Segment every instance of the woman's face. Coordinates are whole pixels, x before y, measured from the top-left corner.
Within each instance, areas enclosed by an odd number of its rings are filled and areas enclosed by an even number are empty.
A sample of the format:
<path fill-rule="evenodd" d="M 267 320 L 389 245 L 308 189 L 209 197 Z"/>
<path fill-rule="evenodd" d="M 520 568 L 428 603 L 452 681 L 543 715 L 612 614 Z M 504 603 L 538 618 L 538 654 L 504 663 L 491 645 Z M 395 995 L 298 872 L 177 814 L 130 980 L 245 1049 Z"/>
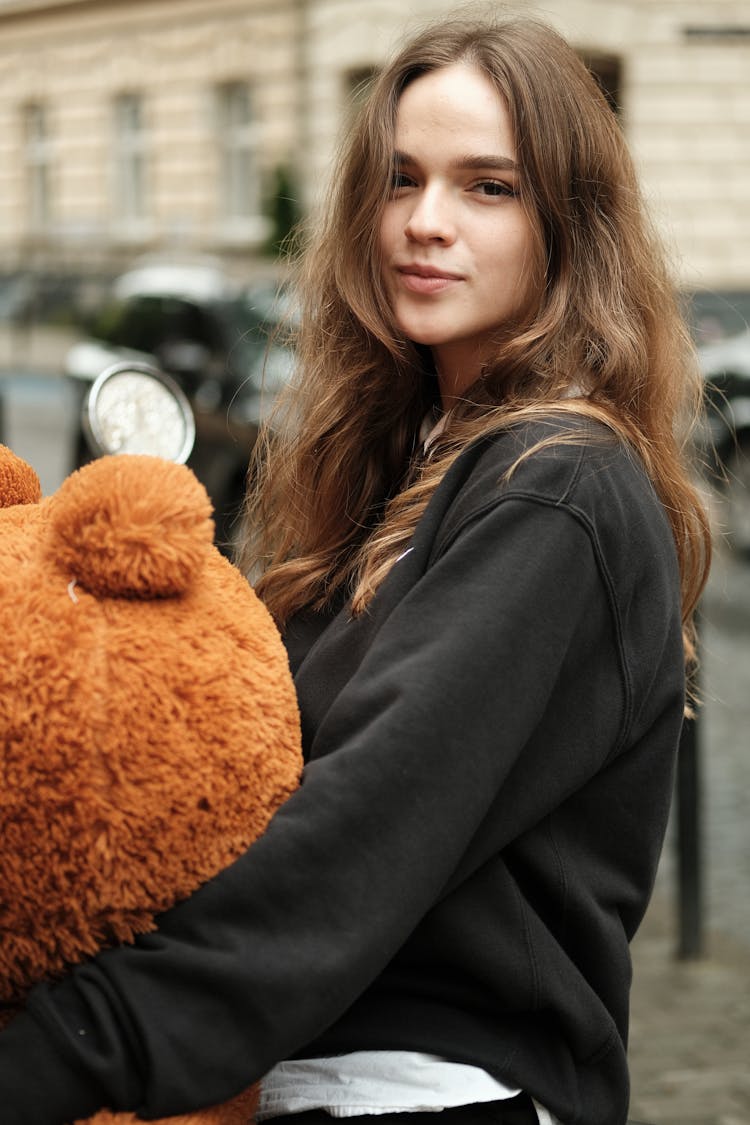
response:
<path fill-rule="evenodd" d="M 506 105 L 489 81 L 475 66 L 455 64 L 420 76 L 403 91 L 397 111 L 392 192 L 384 210 L 380 232 L 384 282 L 397 325 L 407 338 L 432 350 L 445 407 L 478 377 L 495 333 L 525 310 L 533 295 L 534 229 L 519 199 L 520 171 Z"/>

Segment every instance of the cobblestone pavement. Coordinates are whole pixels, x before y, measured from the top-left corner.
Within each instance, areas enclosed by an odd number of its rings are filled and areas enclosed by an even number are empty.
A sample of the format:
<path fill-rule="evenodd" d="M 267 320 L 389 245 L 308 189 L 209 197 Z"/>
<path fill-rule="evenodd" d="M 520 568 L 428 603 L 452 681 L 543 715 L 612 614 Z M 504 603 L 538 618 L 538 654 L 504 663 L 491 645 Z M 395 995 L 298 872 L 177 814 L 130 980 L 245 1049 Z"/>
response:
<path fill-rule="evenodd" d="M 631 1118 L 656 1125 L 750 1125 L 750 824 L 748 818 L 750 789 L 750 568 L 719 548 L 704 606 L 702 632 L 704 708 L 698 725 L 701 768 L 705 906 L 704 957 L 684 962 L 676 958 L 678 939 L 674 838 L 667 841 L 653 901 L 633 946 L 634 972 L 630 1045 L 632 1084 Z"/>
<path fill-rule="evenodd" d="M 630 1118 L 659 1125 L 750 1125 L 750 947 L 714 930 L 708 936 L 708 955 L 697 961 L 676 960 L 674 927 L 668 895 L 657 895 L 633 944 L 634 980 L 631 1010 L 630 1056 L 632 1087 Z"/>

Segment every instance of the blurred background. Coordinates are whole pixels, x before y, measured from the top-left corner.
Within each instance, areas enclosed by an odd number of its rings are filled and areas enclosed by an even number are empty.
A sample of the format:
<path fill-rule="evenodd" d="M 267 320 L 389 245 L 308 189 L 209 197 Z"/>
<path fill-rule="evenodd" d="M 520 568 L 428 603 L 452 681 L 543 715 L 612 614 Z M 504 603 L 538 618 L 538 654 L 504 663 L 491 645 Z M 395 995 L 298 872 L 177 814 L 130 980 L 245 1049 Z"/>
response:
<path fill-rule="evenodd" d="M 750 70 L 749 0 L 569 0 L 472 5 L 428 0 L 188 0 L 0 0 L 0 438 L 37 467 L 47 493 L 88 456 L 78 419 L 85 392 L 99 371 L 120 356 L 155 359 L 182 384 L 197 414 L 197 442 L 191 463 L 207 487 L 217 510 L 217 542 L 229 551 L 257 425 L 295 362 L 276 329 L 295 314 L 284 288 L 283 246 L 292 228 L 325 194 L 332 152 L 369 79 L 411 27 L 444 11 L 495 9 L 540 15 L 564 32 L 599 79 L 628 136 L 654 216 L 671 250 L 707 381 L 706 486 L 715 524 L 716 560 L 701 615 L 703 709 L 684 741 L 675 810 L 651 908 L 636 942 L 631 1054 L 634 1118 L 677 1125 L 750 1125 L 750 754 Z"/>

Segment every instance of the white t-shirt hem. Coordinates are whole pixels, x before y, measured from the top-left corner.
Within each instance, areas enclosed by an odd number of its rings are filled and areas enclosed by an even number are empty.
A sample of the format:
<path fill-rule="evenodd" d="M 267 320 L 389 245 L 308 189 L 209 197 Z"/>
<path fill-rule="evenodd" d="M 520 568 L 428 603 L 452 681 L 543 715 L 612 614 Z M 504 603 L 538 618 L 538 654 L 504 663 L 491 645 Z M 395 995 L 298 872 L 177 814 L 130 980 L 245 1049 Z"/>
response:
<path fill-rule="evenodd" d="M 514 1098 L 521 1090 L 496 1079 L 481 1068 L 447 1061 L 437 1056 L 413 1052 L 389 1051 L 361 1051 L 329 1058 L 290 1060 L 276 1065 L 263 1080 L 256 1120 L 262 1122 L 281 1115 L 301 1113 L 314 1109 L 325 1109 L 334 1119 L 391 1113 L 437 1112 L 463 1105 Z M 544 1108 L 536 1105 L 540 1125 L 559 1125 Z"/>

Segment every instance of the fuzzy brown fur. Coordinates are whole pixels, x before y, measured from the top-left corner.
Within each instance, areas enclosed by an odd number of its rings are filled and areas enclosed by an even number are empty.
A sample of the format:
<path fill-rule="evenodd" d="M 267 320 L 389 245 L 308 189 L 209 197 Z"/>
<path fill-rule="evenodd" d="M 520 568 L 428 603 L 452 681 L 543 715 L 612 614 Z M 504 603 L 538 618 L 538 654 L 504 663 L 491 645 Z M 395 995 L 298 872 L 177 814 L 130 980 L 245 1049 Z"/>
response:
<path fill-rule="evenodd" d="M 0 901 L 0 1003 L 20 1006 L 29 988 L 103 948 L 153 928 L 153 917 L 230 863 L 261 834 L 274 810 L 297 786 L 301 768 L 299 717 L 285 651 L 271 618 L 242 576 L 213 547 L 209 497 L 187 469 L 151 457 L 107 457 L 74 473 L 51 498 L 42 499 L 34 472 L 5 448 L 0 451 L 0 538 Z M 256 1096 L 252 1090 L 230 1104 L 170 1120 L 175 1125 L 248 1125 Z M 99 1114 L 96 1125 L 126 1125 L 131 1116 Z"/>

